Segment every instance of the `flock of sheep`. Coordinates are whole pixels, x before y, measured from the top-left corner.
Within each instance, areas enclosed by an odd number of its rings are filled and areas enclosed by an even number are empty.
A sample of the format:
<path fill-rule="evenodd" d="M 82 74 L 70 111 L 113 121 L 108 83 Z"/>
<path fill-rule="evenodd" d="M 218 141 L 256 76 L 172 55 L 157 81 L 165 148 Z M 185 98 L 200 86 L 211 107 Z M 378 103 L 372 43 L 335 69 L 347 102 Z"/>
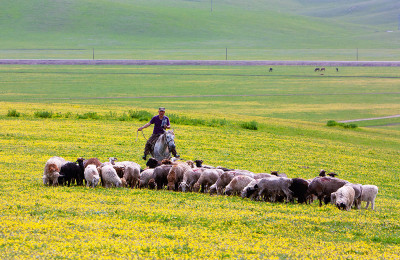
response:
<path fill-rule="evenodd" d="M 68 162 L 64 159 L 56 156 L 49 159 L 44 166 L 43 183 L 47 185 L 70 185 L 74 182 L 78 185 L 84 185 L 84 180 L 87 186 L 94 187 L 100 184 L 105 187 L 127 187 L 134 188 L 165 189 L 186 192 L 208 192 L 212 194 L 239 195 L 243 198 L 250 198 L 254 200 L 262 200 L 272 202 L 285 202 L 311 203 L 315 199 L 319 199 L 319 205 L 322 206 L 322 200 L 326 204 L 331 203 L 344 210 L 350 210 L 353 205 L 356 209 L 360 209 L 362 201 L 367 201 L 366 210 L 371 202 L 371 208 L 374 209 L 374 202 L 379 188 L 374 185 L 368 185 L 354 184 L 335 177 L 335 173 L 326 174 L 323 169 L 318 176 L 312 179 L 288 178 L 285 174 L 276 172 L 266 173 L 254 173 L 246 170 L 228 169 L 220 166 L 216 167 L 204 165 L 202 160 L 190 161 L 185 162 L 165 159 L 161 163 L 151 157 L 146 164 L 147 168 L 142 170 L 139 164 L 129 161 L 117 162 L 117 158 L 111 157 L 108 162 L 103 163 L 97 158 L 86 159 L 78 158 L 76 162 Z"/>

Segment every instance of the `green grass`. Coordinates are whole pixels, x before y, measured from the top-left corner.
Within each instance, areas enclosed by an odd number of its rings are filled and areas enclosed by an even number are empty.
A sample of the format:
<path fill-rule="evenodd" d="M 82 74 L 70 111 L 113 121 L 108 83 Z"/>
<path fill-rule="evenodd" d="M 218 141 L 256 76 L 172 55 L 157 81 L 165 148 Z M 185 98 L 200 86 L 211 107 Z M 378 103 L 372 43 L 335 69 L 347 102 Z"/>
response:
<path fill-rule="evenodd" d="M 323 123 L 332 120 L 338 121 L 363 118 L 370 118 L 398 114 L 400 101 L 398 92 L 399 76 L 399 68 L 344 67 L 337 72 L 329 66 L 323 76 L 314 72 L 312 67 L 303 66 L 295 67 L 276 66 L 273 73 L 269 73 L 265 67 L 203 67 L 127 66 L 12 66 L 0 66 L 0 77 L 2 81 L 0 101 L 17 102 L 60 103 L 103 105 L 119 105 L 128 116 L 130 110 L 144 110 L 151 114 L 161 105 L 167 106 L 169 113 L 175 114 L 179 111 L 179 117 L 207 120 L 196 115 L 196 113 L 207 114 L 226 120 L 249 118 L 250 122 L 252 116 L 271 118 L 291 119 Z M 382 125 L 398 122 L 398 118 L 382 121 Z M 7 109 L 18 109 L 15 106 Z M 233 112 L 234 118 L 228 115 Z M 57 113 L 65 111 L 52 111 Z"/>
<path fill-rule="evenodd" d="M 263 67 L 72 66 L 12 66 L 0 66 L 0 169 L 0 208 L 3 216 L 0 220 L 0 230 L 4 230 L 0 243 L 3 258 L 123 258 L 127 256 L 142 258 L 170 258 L 210 259 L 233 258 L 294 258 L 301 255 L 307 258 L 338 257 L 359 259 L 398 258 L 399 216 L 399 166 L 400 129 L 393 127 L 363 127 L 358 121 L 355 129 L 326 126 L 328 119 L 336 121 L 392 115 L 399 111 L 399 68 L 340 68 L 339 74 L 331 67 L 322 75 L 314 73 L 313 67 L 294 67 L 276 66 L 271 74 Z M 144 164 L 141 158 L 145 141 L 136 131 L 161 106 L 165 106 L 175 132 L 178 152 L 184 160 L 202 159 L 207 164 L 260 172 L 281 171 L 292 177 L 313 178 L 322 169 L 335 172 L 342 178 L 355 183 L 373 184 L 379 187 L 375 211 L 365 210 L 340 211 L 331 205 L 324 206 L 254 202 L 235 197 L 161 191 L 72 187 L 44 187 L 41 180 L 45 161 L 55 154 L 73 162 L 78 157 L 96 157 L 105 162 L 111 156 Z M 382 125 L 398 122 L 398 118 L 373 122 Z M 10 111 L 18 111 L 20 117 L 8 116 Z M 45 112 L 52 114 L 49 118 L 35 116 Z M 152 129 L 145 129 L 144 133 L 147 138 Z"/>
<path fill-rule="evenodd" d="M 141 190 L 70 187 L 44 187 L 41 180 L 44 163 L 51 156 L 58 155 L 73 162 L 78 156 L 96 157 L 105 162 L 111 155 L 123 160 L 132 160 L 143 164 L 140 158 L 145 141 L 141 136 L 136 142 L 135 130 L 144 123 L 138 120 L 119 121 L 118 116 L 126 109 L 118 104 L 111 105 L 47 104 L 19 102 L 13 103 L 3 102 L 0 108 L 0 149 L 1 161 L 0 206 L 3 217 L 0 221 L 0 226 L 4 231 L 0 244 L 3 258 L 76 258 L 93 257 L 124 258 L 128 255 L 140 258 L 189 258 L 193 259 L 248 258 L 294 258 L 300 254 L 309 258 L 318 258 L 322 255 L 334 258 L 341 257 L 369 259 L 390 257 L 397 258 L 399 250 L 399 192 L 398 187 L 400 166 L 398 160 L 400 139 L 398 132 L 383 129 L 367 128 L 350 129 L 328 127 L 322 123 L 254 117 L 260 125 L 256 131 L 230 126 L 212 127 L 174 124 L 178 152 L 185 159 L 202 159 L 209 164 L 262 172 L 278 170 L 292 177 L 313 178 L 321 168 L 338 173 L 339 177 L 353 182 L 380 186 L 375 211 L 365 210 L 340 211 L 331 205 L 318 207 L 318 203 L 307 205 L 256 202 L 236 197 L 212 196 L 204 194 Z M 97 120 L 70 118 L 36 118 L 32 112 L 36 110 L 78 114 L 95 113 L 101 117 Z M 24 111 L 24 115 L 18 118 L 6 116 L 8 107 L 14 107 L 18 111 Z M 211 115 L 197 112 L 199 118 Z M 112 111 L 116 117 L 105 117 Z M 248 120 L 238 119 L 242 123 Z"/>
<path fill-rule="evenodd" d="M 0 15 L 2 38 L 0 54 L 2 58 L 66 58 L 91 59 L 95 48 L 95 58 L 103 59 L 225 59 L 225 48 L 229 48 L 229 59 L 338 59 L 351 60 L 355 59 L 355 50 L 360 47 L 360 60 L 395 60 L 399 55 L 398 30 L 398 15 L 390 0 L 365 2 L 349 1 L 322 2 L 293 0 L 275 1 L 254 1 L 248 2 L 223 0 L 213 2 L 213 9 L 211 13 L 211 1 L 162 1 L 158 0 L 144 1 L 76 1 L 22 0 L 3 3 Z"/>

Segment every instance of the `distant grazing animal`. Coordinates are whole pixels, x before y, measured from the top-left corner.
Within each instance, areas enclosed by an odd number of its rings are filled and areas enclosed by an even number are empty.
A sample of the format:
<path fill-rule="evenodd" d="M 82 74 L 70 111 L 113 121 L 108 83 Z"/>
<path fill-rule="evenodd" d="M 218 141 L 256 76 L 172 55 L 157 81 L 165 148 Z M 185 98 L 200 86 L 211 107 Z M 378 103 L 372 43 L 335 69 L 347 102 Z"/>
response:
<path fill-rule="evenodd" d="M 273 70 L 273 68 L 269 68 L 269 72 L 272 72 Z"/>
<path fill-rule="evenodd" d="M 338 70 L 340 69 L 336 68 L 336 72 L 340 71 Z"/>
<path fill-rule="evenodd" d="M 323 66 L 320 70 L 321 72 L 326 70 L 325 69 Z"/>
<path fill-rule="evenodd" d="M 315 67 L 314 72 L 320 71 L 320 68 L 316 68 Z"/>

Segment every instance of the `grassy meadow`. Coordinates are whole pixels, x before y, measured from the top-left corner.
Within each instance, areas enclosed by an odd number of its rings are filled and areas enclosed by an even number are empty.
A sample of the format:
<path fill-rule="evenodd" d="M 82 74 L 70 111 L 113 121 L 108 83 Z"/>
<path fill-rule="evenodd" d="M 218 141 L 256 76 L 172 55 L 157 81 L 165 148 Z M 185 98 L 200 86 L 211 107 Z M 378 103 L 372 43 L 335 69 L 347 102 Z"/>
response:
<path fill-rule="evenodd" d="M 284 259 L 335 259 L 342 258 L 365 259 L 398 259 L 400 249 L 399 202 L 400 138 L 398 127 L 386 125 L 399 123 L 398 118 L 373 123 L 381 127 L 358 127 L 354 129 L 327 126 L 325 122 L 399 114 L 398 68 L 340 68 L 339 74 L 331 67 L 323 75 L 315 74 L 312 67 L 276 67 L 272 74 L 262 67 L 214 67 L 24 66 L 0 66 L 0 179 L 0 250 L 1 259 L 29 259 L 33 258 L 90 259 L 144 259 L 225 259 L 249 258 Z M 167 106 L 167 115 L 206 120 L 222 120 L 223 124 L 211 126 L 184 122 L 173 124 L 178 151 L 184 159 L 203 159 L 205 163 L 260 172 L 281 171 L 292 177 L 313 178 L 322 169 L 335 172 L 342 178 L 355 183 L 373 184 L 379 187 L 375 211 L 362 209 L 343 212 L 331 205 L 319 207 L 317 202 L 307 205 L 257 202 L 237 197 L 211 196 L 204 194 L 118 188 L 46 187 L 41 180 L 44 165 L 48 158 L 57 155 L 72 161 L 81 156 L 86 158 L 97 157 L 104 162 L 111 156 L 144 164 L 140 158 L 145 142 L 143 136 L 136 136 L 136 129 L 146 123 L 126 116 L 133 110 L 145 110 L 154 114 L 160 105 Z M 257 122 L 258 130 L 244 129 L 241 125 L 251 121 Z M 51 118 L 38 117 L 45 112 L 52 113 Z M 143 132 L 148 137 L 152 131 L 147 129 Z M 88 119 L 83 115 L 96 115 Z"/>
<path fill-rule="evenodd" d="M 341 67 L 338 72 L 329 66 L 324 73 L 314 73 L 314 67 L 276 66 L 271 74 L 266 67 L 146 66 L 42 66 L 0 65 L 0 259 L 330 259 L 400 259 L 400 235 L 400 176 L 400 118 L 356 122 L 358 128 L 329 127 L 326 122 L 379 117 L 400 114 L 400 68 Z M 398 60 L 400 56 L 398 21 L 399 4 L 391 0 L 365 1 L 265 0 L 261 1 L 155 0 L 58 0 L 17 0 L 2 2 L 0 16 L 0 59 L 164 59 L 179 60 Z M 43 167 L 50 157 L 57 155 L 74 162 L 78 157 L 98 157 L 102 162 L 111 157 L 145 164 L 141 158 L 146 139 L 135 130 L 147 122 L 130 117 L 132 111 L 145 111 L 155 115 L 159 106 L 165 106 L 174 128 L 178 153 L 186 160 L 203 159 L 206 164 L 248 170 L 259 173 L 275 170 L 286 173 L 290 177 L 313 178 L 323 169 L 351 182 L 377 185 L 379 189 L 375 211 L 362 209 L 343 212 L 331 205 L 319 207 L 317 201 L 310 205 L 268 203 L 233 197 L 202 194 L 118 188 L 47 187 L 42 184 Z M 152 130 L 146 129 L 143 134 L 148 138 Z M 256 130 L 247 129 L 246 125 L 256 125 Z"/>
<path fill-rule="evenodd" d="M 237 60 L 355 60 L 359 48 L 359 60 L 398 60 L 399 55 L 398 4 L 390 0 L 372 1 L 320 1 L 282 0 L 278 2 L 273 0 L 253 1 L 225 0 L 214 1 L 204 0 L 193 1 L 171 0 L 167 1 L 153 0 L 120 0 L 116 1 L 102 0 L 95 1 L 85 0 L 21 0 L 3 2 L 0 17 L 0 29 L 2 33 L 0 44 L 0 59 L 92 59 L 95 48 L 95 59 L 206 59 L 223 60 L 227 57 L 225 51 L 228 47 L 228 59 Z"/>

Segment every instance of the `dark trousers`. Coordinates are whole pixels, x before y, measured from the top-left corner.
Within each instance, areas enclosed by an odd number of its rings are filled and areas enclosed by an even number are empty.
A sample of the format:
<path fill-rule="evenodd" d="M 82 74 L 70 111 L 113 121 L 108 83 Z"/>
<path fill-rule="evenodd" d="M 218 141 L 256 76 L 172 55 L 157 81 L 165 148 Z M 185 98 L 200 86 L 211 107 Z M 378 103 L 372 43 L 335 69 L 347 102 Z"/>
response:
<path fill-rule="evenodd" d="M 152 134 L 148 140 L 147 141 L 145 146 L 144 153 L 145 155 L 152 154 L 154 149 L 155 144 L 157 141 L 161 134 Z"/>

